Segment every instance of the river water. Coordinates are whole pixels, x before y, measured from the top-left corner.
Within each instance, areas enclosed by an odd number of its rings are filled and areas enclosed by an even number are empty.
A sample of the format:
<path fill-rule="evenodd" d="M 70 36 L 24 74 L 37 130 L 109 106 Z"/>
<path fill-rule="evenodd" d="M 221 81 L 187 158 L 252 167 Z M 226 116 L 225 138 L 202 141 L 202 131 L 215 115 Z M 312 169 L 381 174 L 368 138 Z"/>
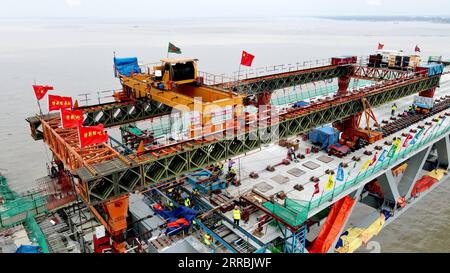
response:
<path fill-rule="evenodd" d="M 239 68 L 241 50 L 246 50 L 256 56 L 253 64 L 255 67 L 300 62 L 342 55 L 368 55 L 374 51 L 379 42 L 384 43 L 387 49 L 402 49 L 411 53 L 417 43 L 422 48 L 422 56 L 439 55 L 450 57 L 450 24 L 442 24 L 422 22 L 373 22 L 332 20 L 309 18 L 255 18 L 251 19 L 231 18 L 166 20 L 153 21 L 149 20 L 71 19 L 0 19 L 0 71 L 2 86 L 0 102 L 0 171 L 7 176 L 14 189 L 21 192 L 34 187 L 36 178 L 46 175 L 46 164 L 51 156 L 42 142 L 33 142 L 25 118 L 39 111 L 31 86 L 34 82 L 56 86 L 54 94 L 75 96 L 82 93 L 119 88 L 119 82 L 113 76 L 112 65 L 113 51 L 120 57 L 137 56 L 142 63 L 155 62 L 166 55 L 168 41 L 181 48 L 183 57 L 198 57 L 200 70 L 216 74 L 231 73 Z M 450 252 L 450 206 L 447 198 L 450 193 L 450 183 L 445 182 L 384 230 L 376 239 L 380 243 L 382 252 Z M 45 99 L 42 103 L 43 112 L 47 112 Z"/>

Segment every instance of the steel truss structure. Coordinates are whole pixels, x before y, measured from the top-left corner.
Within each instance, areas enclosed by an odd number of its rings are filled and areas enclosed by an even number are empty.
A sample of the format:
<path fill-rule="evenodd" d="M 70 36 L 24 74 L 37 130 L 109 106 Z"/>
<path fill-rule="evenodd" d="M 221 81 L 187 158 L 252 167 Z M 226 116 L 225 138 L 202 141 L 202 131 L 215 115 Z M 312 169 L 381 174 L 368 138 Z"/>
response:
<path fill-rule="evenodd" d="M 105 128 L 138 121 L 168 114 L 172 111 L 172 108 L 168 106 L 149 99 L 147 100 L 139 100 L 133 101 L 108 103 L 91 106 L 79 107 L 78 109 L 83 110 L 84 116 L 84 126 L 90 126 L 102 123 Z M 51 120 L 59 117 L 59 113 L 53 113 L 40 116 L 38 115 L 27 118 L 26 121 L 30 124 L 31 134 L 34 140 L 39 140 L 43 139 L 43 134 L 41 120 Z"/>
<path fill-rule="evenodd" d="M 305 108 L 288 112 L 280 116 L 279 122 L 273 123 L 261 128 L 250 130 L 240 135 L 216 139 L 191 141 L 183 143 L 178 143 L 160 152 L 156 151 L 152 154 L 146 154 L 134 161 L 129 166 L 118 158 L 91 165 L 93 171 L 85 167 L 76 170 L 75 174 L 79 177 L 79 182 L 88 201 L 95 204 L 155 183 L 173 178 L 202 167 L 208 166 L 246 152 L 260 148 L 263 144 L 268 144 L 278 138 L 285 138 L 302 133 L 321 125 L 331 123 L 356 114 L 362 111 L 361 98 L 366 98 L 373 107 L 438 86 L 440 76 L 427 77 L 422 75 L 402 80 L 388 81 L 377 85 L 362 89 L 356 92 L 322 101 Z"/>
<path fill-rule="evenodd" d="M 350 74 L 353 69 L 351 65 L 341 66 L 335 66 L 331 65 L 329 66 L 325 66 L 314 68 L 295 71 L 282 73 L 269 76 L 264 76 L 252 78 L 240 81 L 230 82 L 217 85 L 218 87 L 226 89 L 232 88 L 234 90 L 242 94 L 250 95 L 262 93 L 270 93 L 276 90 L 313 82 L 335 78 Z"/>
<path fill-rule="evenodd" d="M 407 71 L 400 70 L 396 70 L 383 68 L 379 68 L 363 66 L 354 66 L 354 68 L 353 72 L 351 76 L 354 78 L 369 80 L 384 80 L 403 79 L 415 73 Z"/>

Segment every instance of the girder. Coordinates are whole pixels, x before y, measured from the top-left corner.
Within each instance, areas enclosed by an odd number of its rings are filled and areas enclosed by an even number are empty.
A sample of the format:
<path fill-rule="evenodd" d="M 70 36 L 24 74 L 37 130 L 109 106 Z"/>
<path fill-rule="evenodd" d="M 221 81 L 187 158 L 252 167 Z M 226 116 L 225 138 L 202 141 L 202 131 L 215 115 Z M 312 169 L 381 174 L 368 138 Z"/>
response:
<path fill-rule="evenodd" d="M 135 100 L 128 102 L 116 103 L 111 103 L 100 105 L 81 107 L 85 115 L 84 126 L 92 126 L 101 123 L 106 127 L 116 126 L 149 118 L 170 113 L 172 108 L 158 102 L 151 100 Z"/>
<path fill-rule="evenodd" d="M 139 186 L 145 186 L 176 177 L 199 168 L 207 166 L 250 151 L 259 148 L 264 144 L 268 144 L 279 138 L 285 138 L 305 132 L 321 125 L 331 123 L 356 114 L 362 111 L 361 99 L 366 98 L 373 107 L 426 90 L 439 84 L 440 76 L 432 77 L 416 77 L 411 79 L 386 83 L 382 86 L 374 86 L 362 89 L 357 92 L 316 103 L 307 108 L 291 111 L 281 115 L 279 120 L 271 124 L 247 131 L 238 135 L 222 138 L 184 143 L 178 143 L 171 153 L 159 153 L 147 154 L 137 158 L 137 166 L 116 168 L 104 168 L 99 171 L 97 166 L 92 166 L 100 174 L 96 176 L 82 168 L 75 171 L 87 189 L 91 202 L 100 202 L 124 193 L 133 191 Z M 100 164 L 108 164 L 104 162 Z"/>
<path fill-rule="evenodd" d="M 83 110 L 84 116 L 84 126 L 90 126 L 102 123 L 105 128 L 120 125 L 163 115 L 168 114 L 172 111 L 173 108 L 152 100 L 135 100 L 137 101 L 119 102 L 108 103 L 82 107 L 77 108 Z M 34 140 L 39 140 L 43 139 L 43 134 L 42 130 L 41 118 L 45 120 L 50 120 L 59 117 L 59 113 L 50 113 L 41 117 L 37 115 L 25 119 L 30 125 L 31 133 Z"/>
<path fill-rule="evenodd" d="M 412 73 L 408 71 L 396 70 L 391 69 L 381 68 L 362 66 L 356 66 L 355 64 L 353 72 L 351 76 L 354 78 L 364 79 L 369 80 L 386 80 L 403 79 L 411 75 Z"/>

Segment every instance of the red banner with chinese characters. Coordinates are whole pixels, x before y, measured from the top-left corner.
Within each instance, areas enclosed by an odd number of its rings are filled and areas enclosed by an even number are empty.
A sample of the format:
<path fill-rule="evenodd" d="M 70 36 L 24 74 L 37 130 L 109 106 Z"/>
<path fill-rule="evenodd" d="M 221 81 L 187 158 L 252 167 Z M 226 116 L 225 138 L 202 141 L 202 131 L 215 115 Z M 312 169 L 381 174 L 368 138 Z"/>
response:
<path fill-rule="evenodd" d="M 84 127 L 82 126 L 78 127 L 79 133 L 80 146 L 81 148 L 95 144 L 107 142 L 108 138 L 108 134 L 104 131 L 104 127 L 103 124 L 100 124 L 96 126 L 88 126 Z"/>
<path fill-rule="evenodd" d="M 83 122 L 83 112 L 84 111 L 80 110 L 61 109 L 61 116 L 62 128 L 66 129 L 67 128 L 72 128 L 81 126 Z"/>
<path fill-rule="evenodd" d="M 71 97 L 67 97 L 52 95 L 48 95 L 49 112 L 50 111 L 52 111 L 61 109 L 72 108 L 73 104 L 72 103 L 72 99 Z"/>
<path fill-rule="evenodd" d="M 53 86 L 41 85 L 32 85 L 34 91 L 36 96 L 37 100 L 41 100 L 49 90 L 54 90 L 54 88 Z"/>

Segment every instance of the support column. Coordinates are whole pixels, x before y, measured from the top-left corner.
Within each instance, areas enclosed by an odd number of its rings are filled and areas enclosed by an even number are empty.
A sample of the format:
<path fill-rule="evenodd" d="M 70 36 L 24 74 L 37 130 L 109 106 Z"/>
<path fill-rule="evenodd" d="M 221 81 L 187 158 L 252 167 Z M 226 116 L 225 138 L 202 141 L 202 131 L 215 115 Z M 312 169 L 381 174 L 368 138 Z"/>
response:
<path fill-rule="evenodd" d="M 271 95 L 273 93 L 269 92 L 261 92 L 263 93 L 259 93 L 256 95 L 257 99 L 257 106 L 264 105 L 270 105 Z"/>
<path fill-rule="evenodd" d="M 396 203 L 396 201 L 400 196 L 397 186 L 395 182 L 395 179 L 392 173 L 392 171 L 387 171 L 379 177 L 377 179 L 384 195 L 384 198 L 394 203 Z"/>
<path fill-rule="evenodd" d="M 107 215 L 107 229 L 111 236 L 113 240 L 113 247 L 116 251 L 121 253 L 125 251 L 125 244 L 123 236 L 124 231 L 127 229 L 128 202 L 128 195 L 124 195 L 106 202 L 105 202 L 103 206 L 105 214 Z"/>
<path fill-rule="evenodd" d="M 419 174 L 422 169 L 431 150 L 431 146 L 428 147 L 412 157 L 408 161 L 408 165 L 405 172 L 402 177 L 398 185 L 398 190 L 400 195 L 408 199 L 411 193 L 411 191 L 415 183 L 418 179 Z"/>
<path fill-rule="evenodd" d="M 447 135 L 447 136 L 436 143 L 437 154 L 438 158 L 438 166 L 447 170 L 449 168 L 450 148 L 450 142 L 449 140 L 450 136 Z"/>
<path fill-rule="evenodd" d="M 337 95 L 343 95 L 347 94 L 348 86 L 349 88 L 350 78 L 351 78 L 349 74 L 345 75 L 344 75 L 338 78 L 338 88 Z"/>
<path fill-rule="evenodd" d="M 434 92 L 435 94 L 436 87 L 434 87 L 428 90 L 424 91 L 423 91 L 419 93 L 419 96 L 430 98 L 433 98 L 434 96 Z"/>

